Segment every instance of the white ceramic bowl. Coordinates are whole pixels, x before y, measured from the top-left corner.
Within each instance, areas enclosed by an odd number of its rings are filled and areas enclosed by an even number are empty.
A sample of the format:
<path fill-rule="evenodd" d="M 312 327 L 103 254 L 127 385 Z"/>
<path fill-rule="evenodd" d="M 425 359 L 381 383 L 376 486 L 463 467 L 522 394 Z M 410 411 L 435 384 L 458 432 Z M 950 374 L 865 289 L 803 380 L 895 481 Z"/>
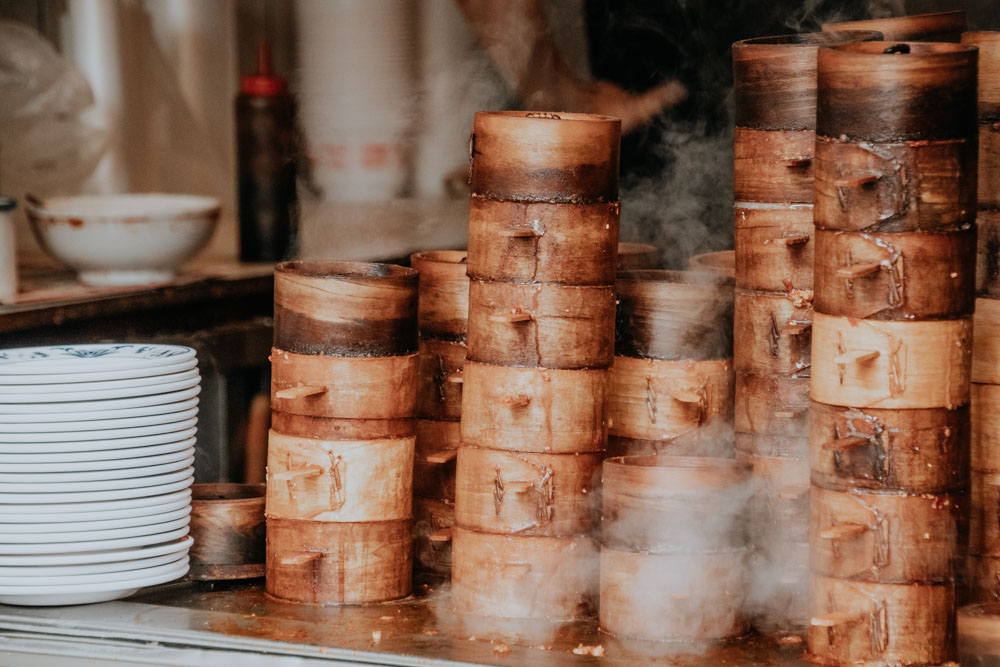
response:
<path fill-rule="evenodd" d="M 88 195 L 52 198 L 41 202 L 29 202 L 26 211 L 34 233 L 39 242 L 52 256 L 76 269 L 81 283 L 100 286 L 146 284 L 170 281 L 177 267 L 206 246 L 217 224 L 220 208 L 218 199 L 200 196 L 150 193 L 146 194 Z"/>

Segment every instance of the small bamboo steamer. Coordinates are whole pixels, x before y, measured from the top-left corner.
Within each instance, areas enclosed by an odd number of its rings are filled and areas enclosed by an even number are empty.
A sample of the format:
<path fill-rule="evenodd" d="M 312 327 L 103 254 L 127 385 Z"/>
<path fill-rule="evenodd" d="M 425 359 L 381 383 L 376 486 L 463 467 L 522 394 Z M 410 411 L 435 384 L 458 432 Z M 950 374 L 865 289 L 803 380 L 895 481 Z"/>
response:
<path fill-rule="evenodd" d="M 734 130 L 734 194 L 737 202 L 753 202 L 811 203 L 813 198 L 812 188 L 815 145 L 815 131 L 811 129 L 773 131 L 736 126 Z"/>
<path fill-rule="evenodd" d="M 970 464 L 972 469 L 987 472 L 1000 472 L 1000 385 L 972 383 L 971 388 L 971 449 Z"/>
<path fill-rule="evenodd" d="M 966 593 L 963 601 L 970 604 L 981 603 L 995 603 L 1000 602 L 1000 555 L 970 555 L 967 560 L 966 573 Z M 959 610 L 959 625 L 962 621 L 961 610 Z M 960 639 L 960 652 L 961 650 L 961 637 Z"/>
<path fill-rule="evenodd" d="M 735 250 L 725 250 L 723 251 L 711 252 L 695 255 L 689 258 L 688 265 L 688 270 L 698 272 L 715 273 L 725 277 L 735 279 L 736 275 L 735 266 Z"/>
<path fill-rule="evenodd" d="M 291 414 L 273 410 L 271 414 L 271 426 L 272 430 L 283 435 L 319 440 L 377 440 L 401 438 L 411 436 L 415 433 L 416 423 L 415 419 L 340 419 Z"/>
<path fill-rule="evenodd" d="M 734 366 L 737 372 L 760 376 L 808 377 L 810 367 L 810 341 L 812 336 L 813 316 L 811 305 L 812 291 L 794 290 L 787 295 L 737 290 L 734 313 Z"/>
<path fill-rule="evenodd" d="M 672 439 L 697 428 L 715 419 L 732 420 L 733 392 L 732 360 L 684 361 L 666 361 L 618 356 L 611 371 L 610 400 L 608 408 L 609 432 L 617 436 L 650 440 Z"/>
<path fill-rule="evenodd" d="M 808 434 L 809 396 L 809 378 L 791 378 L 768 376 L 758 376 L 737 372 L 735 382 L 734 426 L 737 433 L 741 433 L 780 436 L 804 437 Z"/>
<path fill-rule="evenodd" d="M 788 544 L 802 543 L 808 541 L 808 509 L 810 502 L 809 472 L 807 459 L 773 456 L 748 456 L 737 450 L 737 460 L 750 465 L 753 471 L 752 479 L 753 491 L 750 501 L 751 537 L 754 544 L 764 553 L 779 552 Z"/>
<path fill-rule="evenodd" d="M 977 55 L 975 47 L 946 43 L 875 41 L 850 43 L 819 49 L 817 64 L 817 135 L 861 141 L 886 142 L 957 139 L 973 139 L 976 128 L 976 87 Z"/>
<path fill-rule="evenodd" d="M 660 249 L 653 245 L 643 243 L 621 242 L 618 246 L 618 262 L 617 267 L 619 271 L 650 269 L 659 268 Z"/>
<path fill-rule="evenodd" d="M 742 610 L 747 594 L 747 555 L 745 549 L 711 553 L 643 553 L 602 547 L 600 561 L 600 630 L 609 635 L 651 641 L 689 641 L 714 640 L 743 635 L 748 629 L 748 624 Z"/>
<path fill-rule="evenodd" d="M 464 342 L 427 339 L 421 339 L 419 346 L 419 361 L 417 394 L 417 412 L 420 417 L 437 420 L 458 420 L 461 416 L 462 395 L 464 383 L 463 369 L 467 355 L 467 347 Z"/>
<path fill-rule="evenodd" d="M 1000 298 L 1000 210 L 989 210 L 981 209 L 978 214 L 977 219 L 978 238 L 977 243 L 976 282 L 977 294 L 991 298 Z"/>
<path fill-rule="evenodd" d="M 279 263 L 275 268 L 274 303 L 274 347 L 299 355 L 362 356 L 405 356 L 417 351 L 417 332 L 418 271 L 394 265 L 355 262 L 293 261 Z"/>
<path fill-rule="evenodd" d="M 267 517 L 266 593 L 271 597 L 285 601 L 322 605 L 376 603 L 403 598 L 411 593 L 412 579 L 411 519 L 362 523 L 336 523 Z"/>
<path fill-rule="evenodd" d="M 455 497 L 455 462 L 460 441 L 460 432 L 459 421 L 449 421 L 417 420 L 413 480 L 413 496 L 454 502 Z"/>
<path fill-rule="evenodd" d="M 970 553 L 974 555 L 1000 556 L 1000 473 L 973 470 L 971 473 L 970 518 L 969 537 Z"/>
<path fill-rule="evenodd" d="M 813 485 L 833 490 L 865 489 L 914 493 L 940 493 L 963 486 L 968 479 L 969 406 L 964 406 L 951 410 L 942 408 L 890 410 L 850 408 L 813 403 L 810 421 L 810 461 Z"/>
<path fill-rule="evenodd" d="M 1000 299 L 981 298 L 975 300 L 975 313 L 973 317 L 974 327 L 976 334 L 973 341 L 972 364 L 971 378 L 972 382 L 989 384 L 1000 384 Z"/>
<path fill-rule="evenodd" d="M 613 285 L 617 268 L 616 254 L 619 234 L 619 203 L 578 204 L 496 201 L 473 195 L 470 200 L 468 276 L 481 280 L 509 282 L 532 282 L 569 285 Z"/>
<path fill-rule="evenodd" d="M 452 602 L 457 613 L 496 618 L 536 619 L 550 621 L 567 621 L 588 617 L 597 595 L 596 585 L 599 566 L 598 549 L 588 537 L 552 537 L 497 535 L 472 531 L 455 527 L 453 537 Z"/>
<path fill-rule="evenodd" d="M 190 535 L 195 541 L 190 550 L 191 566 L 189 578 L 199 580 L 225 580 L 264 577 L 265 541 L 264 486 L 253 484 L 213 483 L 209 484 L 193 484 L 192 489 Z"/>
<path fill-rule="evenodd" d="M 812 400 L 833 405 L 887 408 L 954 408 L 969 401 L 969 382 L 972 352 L 972 319 L 913 322 L 861 320 L 815 313 L 814 320 L 811 394 Z"/>
<path fill-rule="evenodd" d="M 342 357 L 296 354 L 273 347 L 270 356 L 272 377 L 271 388 L 271 402 L 273 409 L 285 413 L 316 417 L 347 419 L 407 419 L 415 416 L 418 361 L 418 355 L 375 357 Z"/>
<path fill-rule="evenodd" d="M 416 573 L 426 573 L 447 578 L 451 576 L 452 560 L 452 537 L 454 526 L 454 506 L 451 502 L 426 498 L 414 497 L 413 506 L 413 565 Z"/>
<path fill-rule="evenodd" d="M 326 522 L 354 522 L 399 520 L 411 518 L 412 479 L 414 463 L 414 437 L 377 441 L 321 441 L 282 435 L 273 431 L 269 433 L 267 496 L 266 512 L 268 517 Z"/>
<path fill-rule="evenodd" d="M 963 136 L 956 139 L 904 142 L 854 142 L 839 138 L 817 137 L 815 167 L 815 224 L 817 228 L 844 231 L 889 232 L 931 232 L 952 231 L 970 226 L 975 220 L 977 205 L 977 171 L 976 144 L 973 136 Z"/>
<path fill-rule="evenodd" d="M 886 584 L 847 580 L 813 575 L 810 588 L 810 604 L 811 616 L 808 634 L 808 651 L 818 660 L 833 664 L 874 664 L 937 665 L 954 659 L 954 617 L 955 593 L 953 584 L 926 584 L 910 582 L 903 584 Z"/>
<path fill-rule="evenodd" d="M 1000 208 L 1000 117 L 980 122 L 978 131 L 979 139 L 978 187 L 978 202 L 980 207 L 995 210 Z"/>
<path fill-rule="evenodd" d="M 612 202 L 618 201 L 619 152 L 621 121 L 617 118 L 588 114 L 521 111 L 482 111 L 475 114 L 471 144 L 470 185 L 473 194 L 501 201 L 538 201 L 556 203 Z"/>
<path fill-rule="evenodd" d="M 925 494 L 913 495 L 890 492 L 871 492 L 858 489 L 849 491 L 832 491 L 813 486 L 810 507 L 810 561 L 813 574 L 854 580 L 877 581 L 882 583 L 947 582 L 954 578 L 959 556 L 958 540 L 966 535 L 960 515 L 965 511 L 965 499 L 956 494 Z"/>
<path fill-rule="evenodd" d="M 790 288 L 811 290 L 813 285 L 814 229 L 811 217 L 807 220 L 749 227 L 740 227 L 735 230 L 736 264 L 740 270 L 737 276 L 737 287 L 747 290 L 785 292 Z"/>
<path fill-rule="evenodd" d="M 468 253 L 464 250 L 433 250 L 411 254 L 410 267 L 419 271 L 418 327 L 422 336 L 459 340 L 465 338 L 468 318 L 468 279 L 466 271 Z"/>
<path fill-rule="evenodd" d="M 966 11 L 960 10 L 935 13 L 841 22 L 825 23 L 822 27 L 822 31 L 871 30 L 883 33 L 885 40 L 894 41 L 904 40 L 936 42 L 959 42 L 966 25 Z"/>
<path fill-rule="evenodd" d="M 1000 32 L 994 31 L 974 31 L 964 33 L 961 37 L 961 43 L 967 45 L 974 45 L 979 48 L 978 57 L 978 115 L 981 120 L 992 119 L 1000 119 Z"/>
<path fill-rule="evenodd" d="M 587 534 L 596 523 L 595 492 L 599 484 L 601 453 L 554 454 L 503 451 L 464 446 L 458 452 L 456 500 L 455 508 L 456 522 L 464 528 L 481 532 L 518 535 L 567 536 Z"/>
<path fill-rule="evenodd" d="M 750 469 L 748 465 L 731 459 L 677 456 L 637 456 L 609 458 L 603 463 L 602 496 L 603 507 L 602 530 L 604 545 L 634 551 L 662 551 L 677 547 L 678 536 L 683 535 L 685 549 L 700 552 L 738 547 L 745 543 L 746 507 L 750 494 Z"/>
<path fill-rule="evenodd" d="M 608 426 L 606 415 L 610 375 L 610 370 L 564 370 L 509 367 L 467 362 L 464 373 L 466 379 L 463 397 L 462 439 L 465 444 L 488 448 L 516 451 L 562 453 L 602 451 L 605 447 Z"/>
<path fill-rule="evenodd" d="M 505 283 L 471 280 L 468 358 L 478 362 L 498 365 L 560 369 L 608 368 L 612 365 L 614 352 L 615 289 L 611 286 L 569 286 Z"/>
<path fill-rule="evenodd" d="M 735 433 L 735 451 L 738 458 L 755 457 L 772 457 L 788 459 L 805 460 L 808 456 L 808 423 L 802 435 L 774 435 L 751 433 Z"/>
<path fill-rule="evenodd" d="M 618 303 L 615 349 L 619 356 L 659 359 L 692 359 L 697 360 L 730 358 L 732 349 L 731 328 L 733 289 L 731 280 L 716 274 L 685 271 L 652 270 L 619 273 L 617 281 Z"/>

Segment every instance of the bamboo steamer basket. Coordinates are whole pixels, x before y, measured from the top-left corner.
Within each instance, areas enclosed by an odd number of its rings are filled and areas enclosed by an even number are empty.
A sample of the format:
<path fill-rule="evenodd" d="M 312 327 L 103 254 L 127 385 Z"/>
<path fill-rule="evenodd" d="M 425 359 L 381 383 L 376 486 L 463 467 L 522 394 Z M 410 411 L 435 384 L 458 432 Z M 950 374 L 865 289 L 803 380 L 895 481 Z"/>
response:
<path fill-rule="evenodd" d="M 961 10 L 935 13 L 842 22 L 826 23 L 822 25 L 822 31 L 871 30 L 883 33 L 885 40 L 904 40 L 938 42 L 959 42 L 966 25 L 966 12 Z"/>
<path fill-rule="evenodd" d="M 990 592 L 986 598 L 957 610 L 958 659 L 961 665 L 971 667 L 989 667 L 996 664 L 1000 659 L 1000 606 Z"/>
<path fill-rule="evenodd" d="M 809 443 L 808 438 L 808 423 L 806 423 L 803 435 L 774 435 L 751 433 L 735 433 L 735 451 L 738 458 L 755 457 L 772 457 L 788 459 L 805 460 L 808 456 Z"/>
<path fill-rule="evenodd" d="M 564 370 L 508 367 L 468 362 L 465 367 L 466 382 L 463 397 L 462 439 L 465 444 L 502 450 L 557 453 L 594 452 L 605 450 L 608 425 L 606 416 L 610 370 Z"/>
<path fill-rule="evenodd" d="M 820 47 L 856 41 L 871 41 L 883 39 L 881 32 L 863 31 L 794 34 L 746 39 L 732 44 L 735 83 L 734 94 L 735 125 L 739 128 L 776 131 L 795 130 L 814 130 L 816 118 L 816 82 L 817 52 Z M 782 198 L 761 201 L 788 201 Z"/>
<path fill-rule="evenodd" d="M 471 279 L 468 359 L 495 365 L 560 369 L 608 368 L 612 365 L 614 353 L 615 288 L 610 286 L 560 286 L 490 282 Z"/>
<path fill-rule="evenodd" d="M 783 558 L 787 545 L 803 543 L 808 540 L 808 510 L 810 502 L 809 472 L 807 459 L 774 456 L 749 456 L 738 451 L 736 459 L 752 467 L 752 495 L 749 506 L 751 521 L 751 538 L 758 551 L 774 558 Z"/>
<path fill-rule="evenodd" d="M 485 449 L 465 445 L 458 452 L 455 514 L 458 525 L 470 530 L 500 534 L 550 536 L 554 537 L 587 534 L 596 524 L 595 491 L 599 484 L 599 474 L 602 456 L 599 452 L 580 454 L 552 454 Z"/>
<path fill-rule="evenodd" d="M 530 282 L 571 285 L 613 285 L 617 268 L 616 256 L 619 233 L 619 205 L 617 201 L 611 203 L 579 204 L 496 201 L 473 195 L 470 200 L 469 225 L 469 276 L 480 280 L 510 282 Z"/>
<path fill-rule="evenodd" d="M 1000 556 L 996 555 L 983 556 L 971 554 L 968 558 L 966 569 L 966 593 L 963 601 L 970 604 L 977 603 L 993 603 L 1000 602 Z M 962 621 L 961 609 L 959 615 L 959 625 Z"/>
<path fill-rule="evenodd" d="M 688 265 L 688 270 L 698 272 L 715 273 L 728 278 L 735 279 L 736 275 L 735 268 L 735 250 L 725 250 L 723 251 L 711 252 L 695 255 L 689 258 Z"/>
<path fill-rule="evenodd" d="M 550 537 L 499 535 L 472 531 L 456 527 L 453 534 L 452 603 L 457 613 L 488 617 L 567 621 L 589 617 L 597 594 L 596 585 L 599 567 L 597 549 L 589 537 Z"/>
<path fill-rule="evenodd" d="M 979 122 L 978 201 L 980 207 L 995 210 L 1000 208 L 1000 117 L 989 120 Z"/>
<path fill-rule="evenodd" d="M 937 665 L 954 659 L 954 615 L 955 593 L 953 584 L 922 584 L 918 583 L 890 584 L 846 580 L 813 575 L 810 588 L 810 604 L 811 616 L 808 634 L 808 651 L 817 661 L 830 664 Z"/>
<path fill-rule="evenodd" d="M 852 142 L 839 138 L 818 137 L 816 144 L 815 169 L 815 224 L 817 228 L 845 231 L 894 232 L 954 231 L 974 223 L 977 206 L 977 161 L 975 140 L 970 136 L 939 141 L 887 142 Z"/>
<path fill-rule="evenodd" d="M 460 431 L 459 422 L 449 421 L 417 420 L 413 480 L 413 496 L 441 500 L 454 501 L 457 450 L 460 444 Z"/>
<path fill-rule="evenodd" d="M 417 334 L 418 271 L 394 265 L 355 262 L 293 261 L 279 263 L 275 268 L 274 303 L 274 347 L 299 355 L 360 356 L 405 356 L 417 351 Z"/>
<path fill-rule="evenodd" d="M 810 341 L 812 336 L 813 316 L 811 305 L 812 291 L 794 290 L 788 294 L 778 294 L 737 291 L 735 300 L 734 327 L 734 364 L 736 371 L 759 376 L 807 377 L 810 369 Z"/>
<path fill-rule="evenodd" d="M 658 268 L 660 251 L 656 246 L 650 244 L 622 242 L 618 244 L 618 262 L 617 266 L 619 271 L 650 269 Z"/>
<path fill-rule="evenodd" d="M 423 418 L 438 420 L 458 420 L 461 416 L 462 395 L 464 383 L 463 369 L 467 355 L 467 347 L 465 342 L 422 339 L 419 344 L 419 358 L 418 381 L 416 395 L 418 415 Z"/>
<path fill-rule="evenodd" d="M 1000 119 L 1000 31 L 974 31 L 964 33 L 961 37 L 961 44 L 972 45 L 979 47 L 978 58 L 978 114 L 980 119 Z"/>
<path fill-rule="evenodd" d="M 600 559 L 600 630 L 613 636 L 652 641 L 694 641 L 713 640 L 743 635 L 749 628 L 742 610 L 747 594 L 747 555 L 745 549 L 708 553 L 643 553 L 602 547 Z"/>
<path fill-rule="evenodd" d="M 362 523 L 336 523 L 267 517 L 266 593 L 279 600 L 322 605 L 373 603 L 398 599 L 409 595 L 412 586 L 411 519 Z"/>
<path fill-rule="evenodd" d="M 972 469 L 987 472 L 1000 472 L 1000 385 L 972 383 L 971 388 L 971 449 L 970 464 Z"/>
<path fill-rule="evenodd" d="M 959 538 L 965 536 L 960 515 L 966 510 L 964 498 L 955 494 L 926 494 L 914 495 L 885 492 L 871 492 L 858 489 L 844 492 L 828 490 L 813 486 L 810 507 L 810 560 L 812 572 L 817 575 L 885 583 L 944 582 L 953 580 L 959 560 Z"/>
<path fill-rule="evenodd" d="M 768 634 L 790 633 L 803 634 L 809 620 L 808 590 L 810 586 L 808 542 L 790 544 L 781 543 L 778 553 L 763 552 L 757 547 L 750 560 L 750 586 L 747 602 L 745 607 L 754 629 L 761 633 Z"/>
<path fill-rule="evenodd" d="M 914 493 L 939 493 L 962 487 L 968 480 L 969 459 L 967 446 L 970 430 L 968 405 L 953 409 L 917 409 L 889 410 L 849 408 L 813 403 L 810 423 L 810 464 L 813 484 L 826 489 L 836 490 L 865 489 Z"/>
<path fill-rule="evenodd" d="M 734 130 L 734 194 L 737 201 L 754 202 L 811 203 L 813 198 L 813 168 L 815 149 L 815 133 L 813 129 L 788 130 L 753 129 L 737 126 Z"/>
<path fill-rule="evenodd" d="M 977 383 L 1000 384 L 1000 299 L 979 298 L 975 300 L 976 308 L 973 318 L 974 328 L 977 334 L 973 343 L 971 380 Z"/>
<path fill-rule="evenodd" d="M 977 218 L 977 225 L 978 237 L 977 241 L 976 284 L 978 294 L 991 298 L 1000 298 L 1000 210 L 986 210 L 980 209 Z"/>
<path fill-rule="evenodd" d="M 285 413 L 316 417 L 347 419 L 406 419 L 415 416 L 418 361 L 418 354 L 384 357 L 340 357 L 296 354 L 273 347 L 270 356 L 272 377 L 271 390 L 271 402 L 273 409 Z"/>
<path fill-rule="evenodd" d="M 798 228 L 812 224 L 813 218 L 813 204 L 797 204 L 737 201 L 734 206 L 734 224 L 736 229 L 762 227 L 779 228 L 787 226 Z M 805 244 L 810 239 L 793 239 L 789 238 L 790 245 Z"/>
<path fill-rule="evenodd" d="M 686 550 L 699 552 L 739 547 L 745 543 L 746 505 L 750 495 L 750 468 L 746 464 L 730 459 L 676 456 L 611 457 L 604 462 L 602 480 L 603 517 L 602 522 L 603 545 L 611 547 L 636 551 L 662 551 L 677 547 L 680 540 Z"/>
<path fill-rule="evenodd" d="M 413 506 L 413 565 L 416 572 L 428 573 L 442 577 L 450 577 L 452 565 L 452 535 L 454 528 L 454 504 L 449 502 L 427 498 L 414 497 Z"/>
<path fill-rule="evenodd" d="M 289 414 L 278 411 L 271 411 L 271 429 L 283 435 L 319 440 L 372 440 L 391 439 L 411 436 L 415 433 L 416 423 L 415 419 L 336 419 Z"/>
<path fill-rule="evenodd" d="M 376 441 L 320 441 L 282 435 L 272 430 L 269 435 L 268 452 L 267 517 L 330 522 L 388 521 L 411 518 L 412 481 L 415 437 Z"/>
<path fill-rule="evenodd" d="M 475 114 L 470 150 L 470 186 L 473 194 L 504 201 L 534 201 L 556 203 L 613 202 L 618 201 L 619 152 L 621 121 L 617 118 L 588 114 L 521 111 L 488 111 Z"/>
<path fill-rule="evenodd" d="M 464 250 L 433 250 L 411 254 L 410 267 L 419 271 L 418 328 L 422 336 L 458 340 L 465 339 L 468 316 L 468 280 L 466 269 L 468 253 Z"/>
<path fill-rule="evenodd" d="M 731 421 L 733 402 L 733 373 L 731 360 L 687 361 L 666 361 L 617 356 L 611 371 L 610 398 L 608 409 L 609 431 L 617 436 L 650 440 L 671 439 L 698 428 L 710 421 L 721 418 Z"/>
<path fill-rule="evenodd" d="M 969 539 L 970 553 L 976 555 L 1000 556 L 1000 473 L 974 470 L 971 473 L 970 520 Z"/>
<path fill-rule="evenodd" d="M 831 316 L 815 313 L 814 321 L 811 396 L 813 400 L 833 405 L 895 409 L 900 408 L 953 408 L 968 402 L 972 345 L 972 318 L 955 320 L 906 322 L 867 320 Z"/>
<path fill-rule="evenodd" d="M 693 457 L 711 457 L 732 458 L 734 451 L 733 441 L 734 437 L 731 423 L 725 419 L 717 418 L 679 436 L 673 438 L 656 440 L 609 436 L 605 457 L 663 455 Z"/>
<path fill-rule="evenodd" d="M 805 437 L 808 433 L 809 399 L 809 378 L 791 378 L 767 376 L 762 377 L 738 372 L 735 378 L 734 426 L 737 433 L 779 436 Z"/>
<path fill-rule="evenodd" d="M 788 221 L 783 216 L 775 220 L 775 224 L 768 224 L 762 218 L 761 224 L 750 227 L 738 227 L 735 231 L 737 278 L 737 287 L 741 289 L 777 292 L 784 292 L 790 289 L 812 289 L 813 284 L 814 230 L 810 209 L 807 215 L 801 215 L 801 220 Z"/>
<path fill-rule="evenodd" d="M 190 550 L 191 563 L 189 577 L 196 580 L 223 580 L 251 578 L 264 576 L 265 545 L 264 486 L 254 484 L 212 483 L 192 485 L 190 535 L 195 541 Z"/>
<path fill-rule="evenodd" d="M 972 315 L 974 309 L 976 229 L 972 227 L 964 230 L 942 233 L 911 233 L 873 234 L 816 230 L 815 294 L 813 304 L 817 311 L 830 315 L 893 320 L 949 319 Z"/>
<path fill-rule="evenodd" d="M 698 360 L 731 358 L 732 345 L 733 282 L 729 279 L 715 274 L 684 271 L 653 270 L 620 273 L 617 280 L 618 304 L 615 349 L 619 356 L 659 359 L 687 359 Z"/>

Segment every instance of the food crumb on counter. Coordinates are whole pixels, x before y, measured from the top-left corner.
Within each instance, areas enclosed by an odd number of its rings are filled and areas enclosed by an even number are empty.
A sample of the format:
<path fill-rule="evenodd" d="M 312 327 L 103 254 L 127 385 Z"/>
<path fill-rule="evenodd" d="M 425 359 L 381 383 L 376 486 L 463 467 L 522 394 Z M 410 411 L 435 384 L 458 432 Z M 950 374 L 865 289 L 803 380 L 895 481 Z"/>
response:
<path fill-rule="evenodd" d="M 381 641 L 381 637 L 382 635 L 381 631 L 373 631 L 372 634 L 372 639 L 373 643 L 378 643 Z"/>
<path fill-rule="evenodd" d="M 511 653 L 511 648 L 505 643 L 501 642 L 494 645 L 493 652 L 499 656 L 505 656 Z"/>
<path fill-rule="evenodd" d="M 603 657 L 605 652 L 603 645 L 598 645 L 594 646 L 592 645 L 586 646 L 580 643 L 576 648 L 572 649 L 572 653 L 578 655 L 586 655 L 596 657 Z"/>

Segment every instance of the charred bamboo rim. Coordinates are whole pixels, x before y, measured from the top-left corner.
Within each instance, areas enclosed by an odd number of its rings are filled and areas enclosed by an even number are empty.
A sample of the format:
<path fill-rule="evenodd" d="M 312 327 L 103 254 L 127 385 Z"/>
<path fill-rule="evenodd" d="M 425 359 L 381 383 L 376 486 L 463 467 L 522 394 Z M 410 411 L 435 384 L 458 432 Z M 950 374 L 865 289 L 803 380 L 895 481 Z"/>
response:
<path fill-rule="evenodd" d="M 617 272 L 616 283 L 642 283 L 688 285 L 710 285 L 735 286 L 735 278 L 707 270 L 677 270 L 655 269 L 638 269 Z"/>
<path fill-rule="evenodd" d="M 380 279 L 387 279 L 386 282 L 417 283 L 419 272 L 415 269 L 391 264 L 360 262 L 315 260 L 296 260 L 278 263 L 275 267 L 275 272 L 303 277 L 336 280 L 375 279 L 369 282 L 380 282 Z"/>
<path fill-rule="evenodd" d="M 967 14 L 966 10 L 954 10 L 950 11 L 892 17 L 831 23 L 822 24 L 822 31 L 867 30 L 876 30 L 883 28 L 901 27 L 910 24 L 926 23 L 930 27 L 934 27 L 936 32 L 943 31 L 950 27 L 958 31 L 964 30 Z"/>
<path fill-rule="evenodd" d="M 529 120 L 540 122 L 553 121 L 584 123 L 605 123 L 620 126 L 621 120 L 615 117 L 595 114 L 564 112 L 509 110 L 502 111 L 481 111 L 476 113 L 476 117 L 489 118 L 505 118 L 516 119 L 520 121 Z"/>
<path fill-rule="evenodd" d="M 902 70 L 919 67 L 925 64 L 948 63 L 955 59 L 956 54 L 975 54 L 978 48 L 974 45 L 955 43 L 907 41 L 893 41 L 852 42 L 821 48 L 825 50 L 845 54 L 859 60 L 866 59 L 874 66 L 879 59 L 879 65 L 891 63 L 896 68 Z"/>
<path fill-rule="evenodd" d="M 205 505 L 252 505 L 257 504 L 265 498 L 266 485 L 231 483 L 197 483 L 192 485 L 192 503 L 197 503 Z"/>
<path fill-rule="evenodd" d="M 431 250 L 414 253 L 410 256 L 411 265 L 420 262 L 429 262 L 450 265 L 455 264 L 466 265 L 468 254 L 466 250 Z"/>
<path fill-rule="evenodd" d="M 639 455 L 607 458 L 603 464 L 605 481 L 611 475 L 624 481 L 662 483 L 665 491 L 671 491 L 679 478 L 685 480 L 680 488 L 695 486 L 735 485 L 749 481 L 753 466 L 746 462 L 719 457 L 675 456 L 669 455 Z M 703 479 L 698 479 L 699 473 L 706 473 Z"/>
<path fill-rule="evenodd" d="M 805 48 L 815 48 L 843 44 L 858 41 L 882 41 L 883 34 L 876 30 L 838 30 L 833 31 L 778 35 L 753 38 L 738 41 L 733 44 L 733 53 L 734 59 L 750 59 L 762 56 L 768 56 L 786 52 L 790 49 Z"/>

